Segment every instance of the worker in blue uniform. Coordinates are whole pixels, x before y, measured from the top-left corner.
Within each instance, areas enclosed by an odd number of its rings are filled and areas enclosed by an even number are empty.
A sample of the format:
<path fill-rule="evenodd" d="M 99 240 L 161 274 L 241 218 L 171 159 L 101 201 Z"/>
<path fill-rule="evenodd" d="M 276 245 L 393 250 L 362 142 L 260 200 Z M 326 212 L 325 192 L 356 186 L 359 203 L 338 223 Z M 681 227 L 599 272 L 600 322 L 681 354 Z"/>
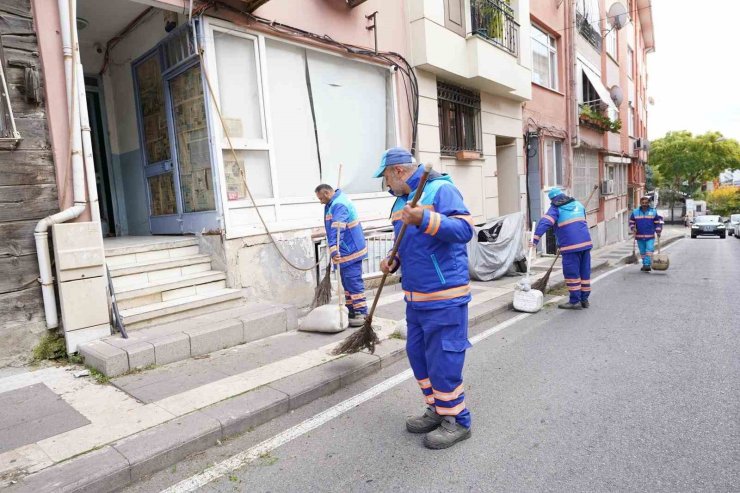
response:
<path fill-rule="evenodd" d="M 364 324 L 367 313 L 367 304 L 365 296 L 365 288 L 362 276 L 362 260 L 367 257 L 367 249 L 363 230 L 355 206 L 347 196 L 340 189 L 334 190 L 330 185 L 322 184 L 315 188 L 316 195 L 320 202 L 325 205 L 324 212 L 325 227 L 328 245 L 332 263 L 340 268 L 340 275 L 345 292 L 345 303 L 349 312 L 349 326 L 358 328 Z M 337 231 L 339 231 L 339 242 L 337 242 Z"/>
<path fill-rule="evenodd" d="M 631 233 L 635 235 L 636 240 L 642 259 L 642 271 L 649 272 L 652 270 L 652 256 L 654 251 L 655 241 L 655 236 L 661 237 L 663 222 L 663 218 L 658 214 L 656 209 L 650 207 L 650 197 L 644 195 L 640 200 L 640 207 L 633 210 L 630 215 L 629 220 L 629 225 Z"/>
<path fill-rule="evenodd" d="M 535 247 L 548 229 L 553 228 L 562 257 L 563 272 L 569 293 L 569 300 L 557 306 L 560 308 L 578 310 L 590 307 L 589 298 L 591 291 L 590 277 L 591 273 L 591 260 L 590 253 L 593 246 L 588 227 L 585 207 L 577 200 L 564 194 L 560 188 L 554 187 L 547 192 L 551 202 L 549 210 L 539 221 L 535 230 L 532 243 Z"/>
<path fill-rule="evenodd" d="M 420 387 L 427 407 L 423 415 L 409 418 L 405 424 L 410 433 L 425 433 L 424 446 L 433 449 L 447 448 L 471 436 L 471 415 L 466 406 L 462 375 L 466 350 L 471 346 L 468 340 L 468 304 L 471 298 L 466 245 L 473 237 L 474 228 L 470 213 L 460 193 L 448 176 L 432 171 L 425 186 L 419 203 L 413 209 L 408 202 L 413 198 L 423 173 L 423 166 L 417 166 L 409 151 L 402 148 L 391 148 L 384 153 L 380 166 L 373 177 L 383 177 L 391 193 L 397 197 L 391 216 L 396 236 L 405 222 L 408 226 L 396 257 L 382 261 L 381 268 L 386 273 L 402 268 L 402 287 L 405 292 L 407 332 L 406 350 L 411 367 Z"/>

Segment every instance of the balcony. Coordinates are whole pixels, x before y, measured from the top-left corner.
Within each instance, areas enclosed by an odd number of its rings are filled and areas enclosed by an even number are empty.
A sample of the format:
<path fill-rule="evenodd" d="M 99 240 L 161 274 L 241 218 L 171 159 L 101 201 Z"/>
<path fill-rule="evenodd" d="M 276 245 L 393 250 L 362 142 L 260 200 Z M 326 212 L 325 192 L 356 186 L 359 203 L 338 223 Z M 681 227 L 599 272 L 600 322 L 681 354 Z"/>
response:
<path fill-rule="evenodd" d="M 528 23 L 520 26 L 514 19 L 529 19 L 529 2 L 515 2 L 513 7 L 501 0 L 469 0 L 460 4 L 466 8 L 457 12 L 453 22 L 458 29 L 451 29 L 449 6 L 459 4 L 448 0 L 408 0 L 410 8 L 410 25 L 412 64 L 420 69 L 431 72 L 451 82 L 487 93 L 519 101 L 531 100 L 531 57 L 521 55 L 528 45 L 529 30 Z"/>
<path fill-rule="evenodd" d="M 620 119 L 611 119 L 607 113 L 605 106 L 601 101 L 596 101 L 592 102 L 579 104 L 579 123 L 584 126 L 588 127 L 600 133 L 610 132 L 619 134 L 622 124 Z"/>
<path fill-rule="evenodd" d="M 602 37 L 598 27 L 598 19 L 594 21 L 588 17 L 579 12 L 576 14 L 576 22 L 579 32 L 598 52 L 602 52 Z"/>
<path fill-rule="evenodd" d="M 480 36 L 517 58 L 519 52 L 519 26 L 514 17 L 514 11 L 510 5 L 500 0 L 471 0 L 471 31 L 473 35 Z"/>

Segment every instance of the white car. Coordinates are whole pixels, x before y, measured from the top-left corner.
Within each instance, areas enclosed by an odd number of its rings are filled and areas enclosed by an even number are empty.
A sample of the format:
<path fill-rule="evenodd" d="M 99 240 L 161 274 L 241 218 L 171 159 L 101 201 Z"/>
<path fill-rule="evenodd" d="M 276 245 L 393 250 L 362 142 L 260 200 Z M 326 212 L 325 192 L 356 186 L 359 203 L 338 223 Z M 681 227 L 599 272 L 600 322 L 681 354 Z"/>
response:
<path fill-rule="evenodd" d="M 740 224 L 740 214 L 732 214 L 728 222 L 727 226 L 728 232 L 731 235 L 735 235 L 737 238 L 737 228 Z"/>

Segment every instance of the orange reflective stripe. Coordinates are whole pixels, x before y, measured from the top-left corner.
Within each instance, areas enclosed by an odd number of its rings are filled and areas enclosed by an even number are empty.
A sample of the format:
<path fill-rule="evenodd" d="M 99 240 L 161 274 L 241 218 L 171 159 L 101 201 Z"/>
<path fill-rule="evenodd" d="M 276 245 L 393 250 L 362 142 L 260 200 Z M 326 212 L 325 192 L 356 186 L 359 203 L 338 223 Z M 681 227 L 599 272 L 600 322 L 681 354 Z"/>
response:
<path fill-rule="evenodd" d="M 331 223 L 331 225 L 332 228 L 336 228 L 338 227 L 343 229 L 347 227 L 347 223 L 341 222 L 335 222 Z"/>
<path fill-rule="evenodd" d="M 344 257 L 338 258 L 340 259 L 334 263 L 345 263 L 347 262 L 363 256 L 363 255 L 367 254 L 367 247 L 366 247 L 361 250 L 353 254 Z"/>
<path fill-rule="evenodd" d="M 400 211 L 393 212 L 391 215 L 391 219 L 392 221 L 399 220 L 401 216 L 402 212 L 402 210 L 398 210 Z M 417 205 L 417 207 L 419 207 L 423 209 L 433 210 L 434 206 L 432 205 Z"/>
<path fill-rule="evenodd" d="M 359 220 L 356 220 L 348 223 L 347 222 L 347 227 L 350 228 L 352 228 L 360 224 Z"/>
<path fill-rule="evenodd" d="M 427 379 L 418 380 L 418 385 L 419 383 L 420 388 L 424 389 L 431 388 L 432 386 L 429 378 L 425 378 Z"/>
<path fill-rule="evenodd" d="M 461 219 L 467 222 L 472 226 L 474 227 L 475 225 L 471 215 L 454 215 L 449 217 L 454 218 Z"/>
<path fill-rule="evenodd" d="M 558 224 L 559 227 L 578 222 L 587 222 L 585 218 L 576 218 L 574 219 L 570 219 Z"/>
<path fill-rule="evenodd" d="M 433 405 L 435 402 L 435 400 L 433 396 L 431 395 L 424 395 L 426 404 Z"/>
<path fill-rule="evenodd" d="M 462 383 L 456 389 L 451 392 L 440 392 L 435 389 L 433 394 L 435 399 L 443 401 L 450 401 L 454 400 L 458 398 L 463 394 L 464 390 Z"/>
<path fill-rule="evenodd" d="M 561 252 L 567 251 L 586 246 L 592 246 L 592 242 L 590 240 L 588 241 L 577 244 L 564 247 L 561 247 Z"/>
<path fill-rule="evenodd" d="M 441 219 L 438 213 L 431 211 L 429 217 L 429 222 L 427 227 L 423 233 L 433 235 L 439 227 L 439 222 L 440 224 Z"/>
<path fill-rule="evenodd" d="M 455 406 L 450 408 L 439 406 L 434 406 L 438 414 L 444 416 L 455 416 L 461 413 L 466 407 L 464 401 L 459 404 Z"/>
<path fill-rule="evenodd" d="M 335 245 L 331 246 L 330 247 L 330 252 L 337 251 L 338 249 L 339 248 Z"/>
<path fill-rule="evenodd" d="M 466 295 L 470 293 L 471 289 L 470 284 L 466 285 L 430 293 L 425 293 L 405 291 L 404 292 L 408 300 L 421 302 L 451 299 Z"/>
<path fill-rule="evenodd" d="M 576 278 L 568 279 L 566 277 L 565 282 L 581 282 L 581 280 L 580 278 Z"/>
<path fill-rule="evenodd" d="M 431 213 L 434 214 L 435 218 L 435 225 L 433 229 L 430 233 L 431 237 L 437 234 L 441 225 L 442 218 L 441 214 L 434 212 Z"/>
<path fill-rule="evenodd" d="M 549 221 L 553 224 L 557 223 L 556 222 L 555 219 L 548 215 L 542 216 Z"/>

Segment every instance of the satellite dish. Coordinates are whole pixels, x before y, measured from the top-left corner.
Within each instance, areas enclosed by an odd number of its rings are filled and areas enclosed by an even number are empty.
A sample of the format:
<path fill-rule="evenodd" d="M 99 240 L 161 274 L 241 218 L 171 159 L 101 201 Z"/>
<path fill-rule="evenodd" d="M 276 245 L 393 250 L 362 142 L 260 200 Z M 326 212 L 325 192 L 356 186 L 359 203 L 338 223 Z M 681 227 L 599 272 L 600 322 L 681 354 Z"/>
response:
<path fill-rule="evenodd" d="M 620 106 L 624 99 L 623 92 L 620 86 L 617 85 L 613 85 L 610 90 L 610 94 L 611 98 L 616 105 Z"/>
<path fill-rule="evenodd" d="M 653 97 L 652 96 L 648 98 L 648 102 L 650 105 L 654 105 L 655 103 L 655 101 Z"/>
<path fill-rule="evenodd" d="M 625 5 L 619 2 L 614 2 L 610 7 L 607 14 L 607 20 L 611 28 L 619 30 L 626 25 L 629 21 L 629 19 Z"/>

